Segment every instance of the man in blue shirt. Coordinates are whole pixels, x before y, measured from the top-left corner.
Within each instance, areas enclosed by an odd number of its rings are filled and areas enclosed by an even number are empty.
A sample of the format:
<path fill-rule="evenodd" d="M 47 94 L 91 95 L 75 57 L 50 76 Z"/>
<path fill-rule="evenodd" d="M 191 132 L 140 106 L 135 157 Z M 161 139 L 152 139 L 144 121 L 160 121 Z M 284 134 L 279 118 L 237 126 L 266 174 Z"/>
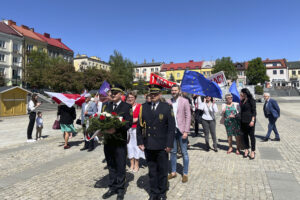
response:
<path fill-rule="evenodd" d="M 268 130 L 267 134 L 264 139 L 265 142 L 269 140 L 270 135 L 272 131 L 273 130 L 275 134 L 275 139 L 272 141 L 280 141 L 280 137 L 277 129 L 275 124 L 277 120 L 280 116 L 280 109 L 276 100 L 270 98 L 270 94 L 268 93 L 264 93 L 265 104 L 264 105 L 264 114 L 267 119 L 268 117 L 269 122 L 268 126 Z"/>

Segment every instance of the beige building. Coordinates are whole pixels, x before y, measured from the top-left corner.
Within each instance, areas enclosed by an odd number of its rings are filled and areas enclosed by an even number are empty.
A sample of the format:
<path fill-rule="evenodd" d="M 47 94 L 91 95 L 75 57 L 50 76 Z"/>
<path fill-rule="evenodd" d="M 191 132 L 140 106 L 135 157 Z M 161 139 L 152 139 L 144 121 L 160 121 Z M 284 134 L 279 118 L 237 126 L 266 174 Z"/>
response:
<path fill-rule="evenodd" d="M 152 63 L 148 63 L 138 64 L 134 66 L 134 82 L 138 82 L 139 80 L 143 80 L 147 82 L 151 81 L 150 80 L 150 77 L 151 73 L 155 73 L 165 78 L 165 75 L 161 73 L 161 67 L 163 63 L 164 62 L 155 62 L 153 61 Z"/>
<path fill-rule="evenodd" d="M 76 71 L 81 71 L 88 68 L 89 67 L 94 67 L 98 69 L 101 69 L 109 71 L 111 66 L 107 63 L 103 61 L 98 57 L 94 56 L 90 57 L 86 56 L 88 55 L 82 54 L 83 55 L 77 54 L 75 58 L 73 60 L 74 67 Z"/>

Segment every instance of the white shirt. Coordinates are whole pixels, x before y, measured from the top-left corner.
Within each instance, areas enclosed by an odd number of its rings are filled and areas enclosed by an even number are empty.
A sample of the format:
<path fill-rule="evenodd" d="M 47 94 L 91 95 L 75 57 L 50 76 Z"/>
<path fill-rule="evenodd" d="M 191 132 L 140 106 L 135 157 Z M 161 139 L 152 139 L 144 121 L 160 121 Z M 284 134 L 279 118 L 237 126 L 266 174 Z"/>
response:
<path fill-rule="evenodd" d="M 158 105 L 159 105 L 159 101 L 155 103 L 152 102 L 151 107 L 152 110 L 153 104 L 155 104 L 155 106 L 154 110 L 156 110 Z"/>
<path fill-rule="evenodd" d="M 43 125 L 43 119 L 39 117 L 36 118 L 36 123 L 38 127 L 42 127 Z"/>
<path fill-rule="evenodd" d="M 121 102 L 121 100 L 116 103 L 113 102 L 113 109 L 115 109 L 118 107 Z M 114 108 L 115 103 L 117 105 L 116 108 Z"/>
<path fill-rule="evenodd" d="M 210 103 L 209 107 L 207 103 L 201 103 L 200 106 L 200 110 L 203 110 L 204 111 L 202 117 L 205 120 L 214 120 L 215 118 L 214 112 L 215 113 L 219 112 L 218 111 L 217 105 L 214 103 L 215 104 Z M 210 114 L 211 112 L 212 114 L 212 115 Z"/>
<path fill-rule="evenodd" d="M 101 101 L 98 101 L 97 105 L 98 113 L 101 113 L 103 104 Z"/>
<path fill-rule="evenodd" d="M 200 106 L 202 102 L 201 97 L 202 96 L 198 96 L 195 101 L 195 105 L 196 103 L 195 108 L 195 109 L 200 110 Z"/>
<path fill-rule="evenodd" d="M 36 107 L 35 106 L 33 101 L 31 99 L 28 106 L 29 113 L 30 112 L 35 112 Z"/>
<path fill-rule="evenodd" d="M 178 128 L 177 118 L 176 115 L 177 117 L 178 103 L 178 97 L 176 100 L 172 98 L 172 100 L 171 98 L 173 110 L 175 121 L 176 127 Z"/>

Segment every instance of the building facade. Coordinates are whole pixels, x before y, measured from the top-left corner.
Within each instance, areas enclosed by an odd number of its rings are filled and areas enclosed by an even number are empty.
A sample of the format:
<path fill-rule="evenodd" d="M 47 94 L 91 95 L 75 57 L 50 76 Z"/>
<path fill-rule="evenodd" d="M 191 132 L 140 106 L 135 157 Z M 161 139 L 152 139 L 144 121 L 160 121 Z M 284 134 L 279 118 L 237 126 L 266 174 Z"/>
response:
<path fill-rule="evenodd" d="M 236 66 L 237 74 L 238 77 L 236 82 L 238 86 L 241 86 L 242 87 L 247 84 L 246 70 L 248 67 L 248 62 L 245 62 L 241 63 L 235 63 L 234 65 Z"/>
<path fill-rule="evenodd" d="M 4 76 L 5 80 L 5 84 L 8 86 L 17 85 L 19 86 L 21 83 L 23 63 L 22 60 L 23 39 L 22 35 L 17 32 L 9 26 L 3 22 L 0 22 L 0 74 Z"/>
<path fill-rule="evenodd" d="M 265 59 L 267 60 L 263 60 L 263 63 L 266 67 L 266 73 L 269 78 L 272 85 L 273 86 L 286 86 L 290 85 L 287 66 L 286 61 L 285 59 L 277 59 L 273 60 Z"/>
<path fill-rule="evenodd" d="M 207 67 L 207 68 L 202 69 L 202 68 L 204 61 L 201 61 L 195 62 L 192 60 L 188 61 L 190 62 L 182 63 L 175 63 L 171 62 L 170 64 L 163 64 L 161 68 L 161 72 L 165 72 L 166 76 L 166 79 L 180 84 L 182 80 L 185 70 L 195 71 L 203 74 L 204 76 L 204 71 L 207 78 L 209 75 L 210 77 L 212 68 Z"/>
<path fill-rule="evenodd" d="M 142 80 L 148 82 L 150 81 L 150 77 L 151 73 L 155 73 L 164 78 L 165 78 L 165 73 L 161 73 L 161 68 L 163 64 L 163 62 L 151 62 L 153 63 L 148 63 L 138 64 L 134 66 L 134 82 L 139 82 L 137 81 Z"/>
<path fill-rule="evenodd" d="M 95 67 L 93 68 L 101 69 L 109 71 L 111 66 L 107 63 L 103 61 L 98 57 L 94 56 L 90 57 L 86 56 L 88 55 L 82 54 L 83 55 L 77 54 L 75 58 L 73 60 L 74 67 L 76 71 L 81 71 L 90 67 Z"/>
<path fill-rule="evenodd" d="M 291 81 L 291 86 L 296 87 L 298 89 L 300 89 L 300 61 L 294 61 L 292 62 L 287 62 L 288 71 L 289 77 L 290 83 Z"/>

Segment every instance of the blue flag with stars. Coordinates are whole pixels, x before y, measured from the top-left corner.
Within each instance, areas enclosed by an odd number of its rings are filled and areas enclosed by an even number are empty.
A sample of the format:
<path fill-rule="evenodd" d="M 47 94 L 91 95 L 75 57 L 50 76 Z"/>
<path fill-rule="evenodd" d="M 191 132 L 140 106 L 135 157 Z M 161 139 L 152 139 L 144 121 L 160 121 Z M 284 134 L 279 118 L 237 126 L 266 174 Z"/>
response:
<path fill-rule="evenodd" d="M 203 96 L 207 96 L 214 97 L 222 99 L 222 91 L 218 84 L 205 78 L 202 74 L 194 71 L 190 71 L 186 70 L 184 74 L 181 85 L 181 90 L 184 92 L 190 93 Z"/>
<path fill-rule="evenodd" d="M 236 82 L 234 81 L 229 89 L 229 92 L 232 94 L 233 98 L 233 102 L 241 103 L 240 102 L 240 96 L 236 86 Z"/>

